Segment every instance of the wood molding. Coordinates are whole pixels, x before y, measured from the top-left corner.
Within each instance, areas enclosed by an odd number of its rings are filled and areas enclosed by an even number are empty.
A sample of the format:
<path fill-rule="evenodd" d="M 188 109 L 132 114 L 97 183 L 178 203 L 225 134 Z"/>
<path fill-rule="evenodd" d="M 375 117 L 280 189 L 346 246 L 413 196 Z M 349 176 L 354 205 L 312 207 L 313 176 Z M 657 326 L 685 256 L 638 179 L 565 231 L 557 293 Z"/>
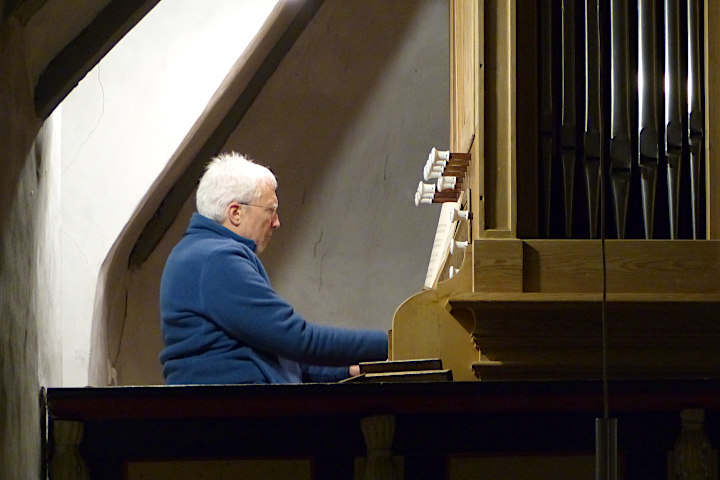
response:
<path fill-rule="evenodd" d="M 607 293 L 652 293 L 660 295 L 678 293 L 712 294 L 720 292 L 720 241 L 666 240 L 606 240 Z M 528 292 L 561 293 L 602 292 L 602 252 L 600 242 L 595 240 L 526 240 L 524 244 L 523 291 Z"/>
<path fill-rule="evenodd" d="M 484 199 L 486 228 L 511 231 L 516 236 L 517 213 L 516 208 L 516 107 L 516 4 L 515 0 L 486 0 L 484 12 L 485 64 L 484 99 L 484 169 L 485 195 Z"/>

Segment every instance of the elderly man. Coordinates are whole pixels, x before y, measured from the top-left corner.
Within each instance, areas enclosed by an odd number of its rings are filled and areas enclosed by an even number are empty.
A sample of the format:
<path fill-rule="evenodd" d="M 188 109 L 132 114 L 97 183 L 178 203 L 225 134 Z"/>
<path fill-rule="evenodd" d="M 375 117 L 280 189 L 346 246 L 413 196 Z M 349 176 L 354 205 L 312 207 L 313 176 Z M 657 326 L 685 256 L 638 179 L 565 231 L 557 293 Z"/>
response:
<path fill-rule="evenodd" d="M 344 329 L 310 324 L 273 290 L 265 270 L 257 255 L 265 249 L 274 230 L 280 226 L 278 214 L 277 181 L 269 170 L 237 154 L 221 154 L 211 161 L 200 182 L 197 193 L 197 209 L 183 238 L 169 256 L 162 278 L 160 295 L 162 330 L 165 347 L 160 356 L 167 384 L 298 383 L 304 381 L 336 381 L 358 373 L 356 362 L 387 359 L 387 335 L 380 331 Z"/>

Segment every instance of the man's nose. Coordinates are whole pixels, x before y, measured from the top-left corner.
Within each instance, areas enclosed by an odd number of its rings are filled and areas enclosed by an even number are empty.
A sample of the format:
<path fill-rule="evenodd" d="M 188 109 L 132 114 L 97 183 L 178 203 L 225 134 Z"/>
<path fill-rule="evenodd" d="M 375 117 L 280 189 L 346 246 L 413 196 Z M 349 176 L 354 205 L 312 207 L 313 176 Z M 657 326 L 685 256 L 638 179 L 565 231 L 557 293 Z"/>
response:
<path fill-rule="evenodd" d="M 276 214 L 272 224 L 273 228 L 278 228 L 280 225 L 279 216 Z"/>

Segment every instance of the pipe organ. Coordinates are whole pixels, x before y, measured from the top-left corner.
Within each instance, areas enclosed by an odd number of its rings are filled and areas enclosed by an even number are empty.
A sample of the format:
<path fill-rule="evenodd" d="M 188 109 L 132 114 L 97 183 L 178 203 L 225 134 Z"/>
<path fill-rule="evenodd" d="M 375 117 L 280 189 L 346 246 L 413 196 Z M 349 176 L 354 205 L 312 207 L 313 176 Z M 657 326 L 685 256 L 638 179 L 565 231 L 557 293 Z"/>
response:
<path fill-rule="evenodd" d="M 720 49 L 720 6 L 707 0 L 539 1 L 527 4 L 511 0 L 451 0 L 451 133 L 448 153 L 433 148 L 425 165 L 415 201 L 421 209 L 425 203 L 444 203 L 425 290 L 400 305 L 393 320 L 391 359 L 441 358 L 456 380 L 600 378 L 602 367 L 602 311 L 607 312 L 607 371 L 612 378 L 675 378 L 720 377 L 720 215 L 715 167 L 719 161 L 712 148 L 720 134 L 712 119 L 720 103 L 720 79 L 711 66 Z"/>

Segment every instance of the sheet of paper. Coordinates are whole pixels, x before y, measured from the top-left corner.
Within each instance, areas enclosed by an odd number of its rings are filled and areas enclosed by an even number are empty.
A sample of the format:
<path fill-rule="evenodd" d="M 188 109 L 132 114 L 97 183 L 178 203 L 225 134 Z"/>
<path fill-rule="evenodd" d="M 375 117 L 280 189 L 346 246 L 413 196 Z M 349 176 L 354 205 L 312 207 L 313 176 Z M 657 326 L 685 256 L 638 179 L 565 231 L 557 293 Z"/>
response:
<path fill-rule="evenodd" d="M 427 290 L 433 288 L 448 256 L 450 244 L 453 238 L 457 222 L 453 222 L 454 212 L 458 205 L 456 202 L 443 203 L 439 218 L 425 282 L 424 286 Z"/>

